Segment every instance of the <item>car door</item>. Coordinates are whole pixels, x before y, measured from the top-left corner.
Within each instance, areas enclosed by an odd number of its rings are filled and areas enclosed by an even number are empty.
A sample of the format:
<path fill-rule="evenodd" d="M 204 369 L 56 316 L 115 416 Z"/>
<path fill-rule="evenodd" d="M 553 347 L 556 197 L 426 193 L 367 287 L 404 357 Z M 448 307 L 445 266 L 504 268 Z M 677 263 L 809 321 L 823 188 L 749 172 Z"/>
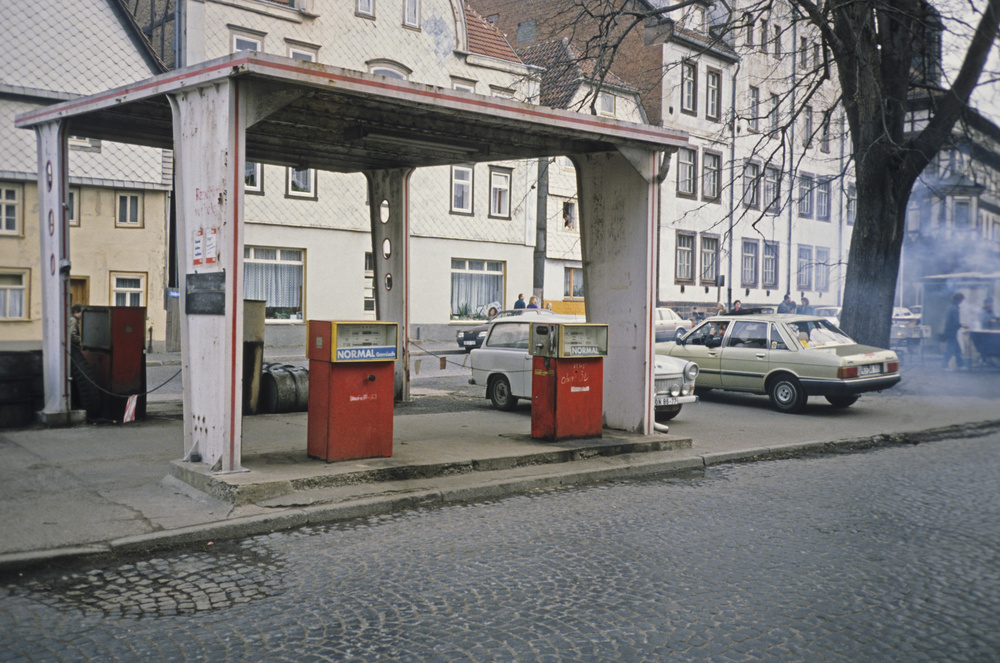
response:
<path fill-rule="evenodd" d="M 696 383 L 697 387 L 706 388 L 722 388 L 720 366 L 721 353 L 722 347 L 720 341 L 725 332 L 728 321 L 710 320 L 703 323 L 697 327 L 681 341 L 677 342 L 670 352 L 671 356 L 695 362 L 699 368 L 699 373 Z"/>
<path fill-rule="evenodd" d="M 722 349 L 720 361 L 722 386 L 727 389 L 760 392 L 764 390 L 764 381 L 768 371 L 770 350 L 768 340 L 768 323 L 763 321 L 738 320 L 733 323 Z"/>
<path fill-rule="evenodd" d="M 528 351 L 529 345 L 529 322 L 503 322 L 495 324 L 485 347 L 490 352 L 490 373 L 503 373 L 509 381 L 513 395 L 520 398 L 531 398 L 531 370 L 532 358 Z"/>

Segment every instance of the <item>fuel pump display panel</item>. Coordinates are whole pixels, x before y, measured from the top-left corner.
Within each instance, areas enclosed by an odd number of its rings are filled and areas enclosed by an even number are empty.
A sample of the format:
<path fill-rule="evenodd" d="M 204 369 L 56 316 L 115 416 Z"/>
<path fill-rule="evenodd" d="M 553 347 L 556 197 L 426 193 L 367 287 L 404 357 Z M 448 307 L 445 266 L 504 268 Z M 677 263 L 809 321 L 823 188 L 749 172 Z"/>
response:
<path fill-rule="evenodd" d="M 536 356 L 561 358 L 602 357 L 607 356 L 608 340 L 608 326 L 604 324 L 580 323 L 549 323 L 532 323 L 530 350 L 531 354 Z"/>
<path fill-rule="evenodd" d="M 398 358 L 398 324 L 393 322 L 342 322 L 310 321 L 309 326 L 310 343 L 308 350 L 310 359 L 339 363 L 350 362 L 369 362 L 373 361 L 392 362 Z"/>

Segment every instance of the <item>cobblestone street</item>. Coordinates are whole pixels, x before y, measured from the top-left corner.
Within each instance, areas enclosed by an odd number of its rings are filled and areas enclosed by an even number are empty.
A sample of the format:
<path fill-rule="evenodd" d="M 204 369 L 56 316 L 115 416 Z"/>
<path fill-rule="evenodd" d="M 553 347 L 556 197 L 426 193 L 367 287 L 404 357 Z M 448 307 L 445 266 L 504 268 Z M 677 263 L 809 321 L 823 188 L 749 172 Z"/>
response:
<path fill-rule="evenodd" d="M 1000 661 L 1000 438 L 994 436 L 851 454 L 720 467 L 683 478 L 541 492 L 497 502 L 400 514 L 336 527 L 301 530 L 90 567 L 74 567 L 4 579 L 0 592 L 0 659 L 7 661 L 255 660 L 324 661 L 754 661 Z"/>

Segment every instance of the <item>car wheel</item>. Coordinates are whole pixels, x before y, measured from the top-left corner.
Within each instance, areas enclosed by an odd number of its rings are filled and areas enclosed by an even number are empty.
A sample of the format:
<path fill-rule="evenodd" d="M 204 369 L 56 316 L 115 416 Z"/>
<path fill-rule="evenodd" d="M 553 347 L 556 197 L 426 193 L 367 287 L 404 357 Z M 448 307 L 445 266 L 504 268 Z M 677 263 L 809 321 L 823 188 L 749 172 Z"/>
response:
<path fill-rule="evenodd" d="M 850 395 L 846 396 L 825 396 L 826 400 L 835 408 L 845 408 L 851 406 L 859 399 L 859 395 Z"/>
<path fill-rule="evenodd" d="M 801 411 L 807 403 L 807 397 L 799 382 L 794 376 L 782 375 L 774 379 L 769 385 L 768 394 L 773 405 L 777 410 L 787 413 L 796 413 Z"/>
<path fill-rule="evenodd" d="M 681 410 L 682 406 L 681 404 L 677 404 L 677 405 L 665 407 L 661 409 L 656 410 L 655 415 L 655 419 L 658 421 L 668 421 L 676 417 Z"/>
<path fill-rule="evenodd" d="M 490 381 L 488 389 L 488 395 L 494 408 L 504 411 L 511 411 L 517 406 L 518 398 L 512 394 L 510 384 L 506 377 L 502 376 L 497 376 Z"/>

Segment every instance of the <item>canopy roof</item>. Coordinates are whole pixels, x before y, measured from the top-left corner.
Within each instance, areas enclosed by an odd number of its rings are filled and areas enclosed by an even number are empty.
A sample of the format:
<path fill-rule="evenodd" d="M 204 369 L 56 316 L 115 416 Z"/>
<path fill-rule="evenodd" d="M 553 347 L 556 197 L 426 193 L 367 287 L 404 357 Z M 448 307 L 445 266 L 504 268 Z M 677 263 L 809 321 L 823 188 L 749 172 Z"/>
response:
<path fill-rule="evenodd" d="M 19 115 L 15 126 L 25 128 L 61 119 L 68 120 L 69 134 L 169 149 L 173 147 L 173 121 L 168 96 L 231 79 L 255 92 L 275 109 L 266 117 L 249 125 L 246 131 L 246 158 L 251 161 L 339 172 L 347 172 L 604 152 L 622 147 L 668 152 L 687 144 L 687 136 L 681 132 L 441 88 L 272 55 L 242 52 L 104 92 Z"/>

